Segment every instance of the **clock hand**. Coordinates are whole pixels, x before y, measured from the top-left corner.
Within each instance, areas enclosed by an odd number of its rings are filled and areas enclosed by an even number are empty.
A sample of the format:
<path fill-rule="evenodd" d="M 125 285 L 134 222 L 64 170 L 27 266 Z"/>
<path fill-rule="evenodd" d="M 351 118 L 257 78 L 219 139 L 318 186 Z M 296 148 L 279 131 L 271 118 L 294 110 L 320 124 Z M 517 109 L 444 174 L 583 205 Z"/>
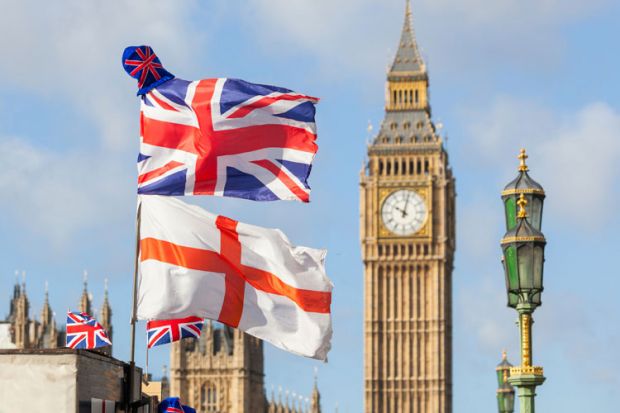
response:
<path fill-rule="evenodd" d="M 395 206 L 394 208 L 400 212 L 401 212 L 403 218 L 407 216 L 409 214 L 406 211 L 406 209 L 401 209 Z"/>

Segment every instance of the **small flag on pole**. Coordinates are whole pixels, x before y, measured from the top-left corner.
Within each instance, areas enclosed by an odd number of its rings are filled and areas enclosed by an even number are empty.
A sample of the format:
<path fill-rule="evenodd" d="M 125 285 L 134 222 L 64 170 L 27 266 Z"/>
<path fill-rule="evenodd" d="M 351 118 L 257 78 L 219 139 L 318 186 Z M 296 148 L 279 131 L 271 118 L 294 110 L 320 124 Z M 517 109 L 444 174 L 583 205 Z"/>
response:
<path fill-rule="evenodd" d="M 196 410 L 188 406 L 182 405 L 179 397 L 170 397 L 165 399 L 159 404 L 158 409 L 158 413 L 196 413 Z"/>
<path fill-rule="evenodd" d="M 147 334 L 147 346 L 149 349 L 155 346 L 166 344 L 186 338 L 199 338 L 204 322 L 203 318 L 191 316 L 182 319 L 162 320 L 152 320 L 148 321 L 146 326 Z"/>
<path fill-rule="evenodd" d="M 66 347 L 77 349 L 92 349 L 107 346 L 112 344 L 106 332 L 97 320 L 85 313 L 73 312 L 69 311 L 67 314 L 66 331 Z"/>

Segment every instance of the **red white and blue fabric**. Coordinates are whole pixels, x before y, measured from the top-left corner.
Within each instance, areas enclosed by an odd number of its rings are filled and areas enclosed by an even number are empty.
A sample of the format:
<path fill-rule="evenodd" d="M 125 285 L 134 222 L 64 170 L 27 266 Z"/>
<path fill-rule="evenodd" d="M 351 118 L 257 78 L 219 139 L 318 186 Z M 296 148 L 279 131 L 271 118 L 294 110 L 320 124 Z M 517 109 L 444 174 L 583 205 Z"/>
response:
<path fill-rule="evenodd" d="M 160 345 L 166 344 L 186 338 L 199 338 L 201 334 L 202 328 L 205 320 L 199 317 L 190 316 L 182 319 L 162 320 L 152 320 L 148 321 L 146 326 L 147 334 L 147 344 L 148 348 Z"/>
<path fill-rule="evenodd" d="M 290 200 L 309 202 L 310 187 L 307 182 L 314 157 L 318 148 L 316 142 L 315 105 L 319 99 L 283 88 L 246 82 L 242 80 L 225 78 L 190 81 L 174 78 L 155 87 L 141 98 L 141 141 L 138 162 L 138 193 L 150 195 L 209 195 L 244 198 L 259 201 Z"/>
<path fill-rule="evenodd" d="M 143 95 L 147 93 L 155 87 L 175 77 L 163 68 L 161 63 L 151 47 L 147 46 L 132 46 L 126 48 L 122 57 L 122 63 L 125 70 L 130 76 L 138 80 L 138 86 L 139 88 L 138 95 Z"/>
<path fill-rule="evenodd" d="M 158 413 L 196 413 L 196 410 L 186 405 L 182 405 L 179 397 L 170 397 L 163 400 L 160 403 L 158 407 Z"/>
<path fill-rule="evenodd" d="M 107 346 L 112 344 L 106 332 L 98 321 L 86 313 L 68 312 L 66 326 L 66 347 L 77 349 L 92 349 Z"/>

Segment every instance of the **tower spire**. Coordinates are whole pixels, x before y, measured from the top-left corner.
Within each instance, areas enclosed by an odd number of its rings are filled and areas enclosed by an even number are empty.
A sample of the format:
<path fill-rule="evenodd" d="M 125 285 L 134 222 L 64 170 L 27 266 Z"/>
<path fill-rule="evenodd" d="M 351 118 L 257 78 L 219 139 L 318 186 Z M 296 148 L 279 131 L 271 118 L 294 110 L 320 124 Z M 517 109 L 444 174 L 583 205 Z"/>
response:
<path fill-rule="evenodd" d="M 83 276 L 83 285 L 84 285 L 82 294 L 80 300 L 80 311 L 87 314 L 92 315 L 91 308 L 92 302 L 91 304 L 91 299 L 88 292 L 88 287 L 87 283 L 88 279 L 88 272 L 84 269 Z"/>
<path fill-rule="evenodd" d="M 424 62 L 419 52 L 414 29 L 410 0 L 406 0 L 406 4 L 405 17 L 399 45 L 395 58 L 390 70 L 390 75 L 395 75 L 399 73 L 415 74 L 426 73 L 426 68 Z"/>

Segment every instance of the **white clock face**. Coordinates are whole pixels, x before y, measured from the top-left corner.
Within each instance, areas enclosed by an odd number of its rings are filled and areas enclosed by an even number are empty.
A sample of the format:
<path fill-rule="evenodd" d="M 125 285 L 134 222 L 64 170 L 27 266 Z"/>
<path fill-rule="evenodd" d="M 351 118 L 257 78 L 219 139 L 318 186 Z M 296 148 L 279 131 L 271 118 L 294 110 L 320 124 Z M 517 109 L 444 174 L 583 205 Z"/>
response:
<path fill-rule="evenodd" d="M 381 212 L 383 221 L 386 228 L 393 233 L 397 235 L 404 236 L 413 234 L 420 230 L 427 218 L 427 207 L 422 197 L 414 191 L 408 190 L 398 190 L 387 197 L 383 204 Z"/>

